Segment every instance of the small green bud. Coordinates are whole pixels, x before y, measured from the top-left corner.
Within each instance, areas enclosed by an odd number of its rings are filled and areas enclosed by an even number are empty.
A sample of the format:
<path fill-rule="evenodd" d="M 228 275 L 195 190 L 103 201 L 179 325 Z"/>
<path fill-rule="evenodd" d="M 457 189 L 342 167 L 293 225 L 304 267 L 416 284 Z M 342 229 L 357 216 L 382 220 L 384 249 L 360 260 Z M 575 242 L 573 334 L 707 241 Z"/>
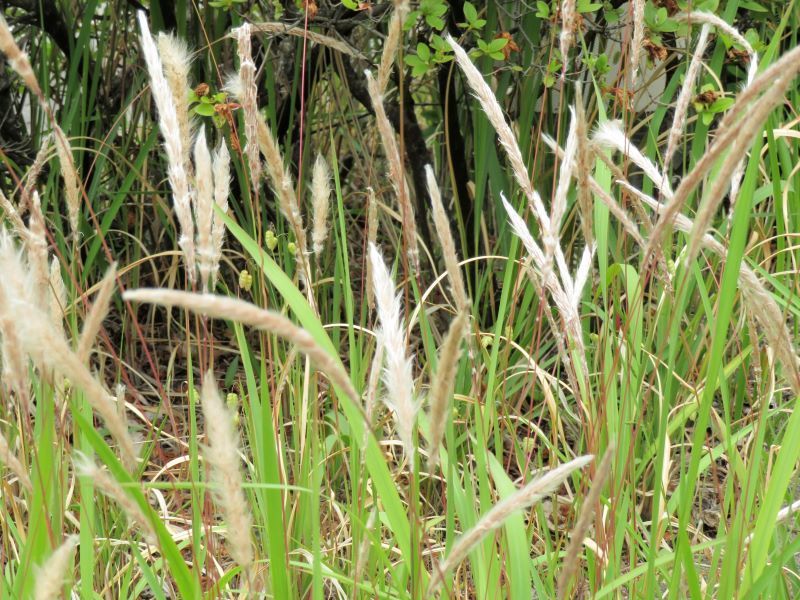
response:
<path fill-rule="evenodd" d="M 239 286 L 243 291 L 248 292 L 250 291 L 252 286 L 253 280 L 252 275 L 245 269 L 240 272 L 239 277 Z"/>
<path fill-rule="evenodd" d="M 294 242 L 290 242 L 287 244 L 287 248 L 288 252 L 294 255 L 297 251 L 297 247 L 295 243 Z"/>
<path fill-rule="evenodd" d="M 276 247 L 278 242 L 277 238 L 272 230 L 268 230 L 265 235 L 265 242 L 268 250 L 273 251 Z"/>
<path fill-rule="evenodd" d="M 240 421 L 239 418 L 238 405 L 239 407 L 239 397 L 237 393 L 231 392 L 226 395 L 226 404 L 228 409 L 232 414 L 232 420 L 234 425 L 238 426 Z"/>

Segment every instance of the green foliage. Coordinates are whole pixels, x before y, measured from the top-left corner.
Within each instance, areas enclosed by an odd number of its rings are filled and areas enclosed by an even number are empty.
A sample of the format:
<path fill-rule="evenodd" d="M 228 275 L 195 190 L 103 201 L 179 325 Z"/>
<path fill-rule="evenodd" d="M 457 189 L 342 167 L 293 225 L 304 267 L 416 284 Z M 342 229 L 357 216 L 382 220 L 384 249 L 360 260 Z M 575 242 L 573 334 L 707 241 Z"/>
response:
<path fill-rule="evenodd" d="M 457 25 L 469 32 L 473 31 L 476 32 L 480 32 L 486 24 L 486 19 L 479 18 L 477 10 L 471 2 L 465 2 L 463 6 L 463 10 L 466 21 Z"/>
<path fill-rule="evenodd" d="M 418 7 L 410 12 L 407 18 L 405 25 L 406 29 L 413 27 L 418 20 L 422 19 L 432 30 L 441 31 L 445 26 L 445 22 L 443 18 L 449 9 L 445 0 L 420 0 Z"/>
<path fill-rule="evenodd" d="M 243 4 L 248 0 L 209 0 L 209 5 L 215 8 L 219 8 L 229 11 L 234 9 L 238 5 Z"/>

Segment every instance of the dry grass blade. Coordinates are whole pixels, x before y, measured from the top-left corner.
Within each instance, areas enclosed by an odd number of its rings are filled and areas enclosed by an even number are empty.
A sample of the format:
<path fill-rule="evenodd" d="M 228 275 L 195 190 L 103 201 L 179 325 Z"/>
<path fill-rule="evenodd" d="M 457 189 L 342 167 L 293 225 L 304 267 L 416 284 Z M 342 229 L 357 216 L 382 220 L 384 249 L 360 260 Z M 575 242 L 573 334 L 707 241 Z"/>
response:
<path fill-rule="evenodd" d="M 597 469 L 588 494 L 584 500 L 581 512 L 571 534 L 570 542 L 565 552 L 564 566 L 558 578 L 557 587 L 558 599 L 567 597 L 569 584 L 580 563 L 580 550 L 596 506 L 600 499 L 600 495 L 610 474 L 612 462 L 615 452 L 615 447 L 613 443 L 607 448 Z"/>
<path fill-rule="evenodd" d="M 79 537 L 75 535 L 69 535 L 39 568 L 33 596 L 35 600 L 57 600 L 62 598 L 62 591 L 73 566 L 73 553 L 79 542 Z"/>
<path fill-rule="evenodd" d="M 540 477 L 528 483 L 524 487 L 498 503 L 485 515 L 478 522 L 475 526 L 461 536 L 454 544 L 447 557 L 434 569 L 427 592 L 428 597 L 435 592 L 442 582 L 443 576 L 465 559 L 474 546 L 487 535 L 504 524 L 508 517 L 519 510 L 526 509 L 557 489 L 573 472 L 582 468 L 594 459 L 592 455 L 585 455 L 552 469 Z"/>
<path fill-rule="evenodd" d="M 443 205 L 439 188 L 431 166 L 427 164 L 425 168 L 428 190 L 431 200 L 433 221 L 442 249 L 446 268 L 449 275 L 457 311 L 469 311 L 469 302 L 456 251 L 455 243 L 447 216 Z"/>
<path fill-rule="evenodd" d="M 429 398 L 430 410 L 429 461 L 432 468 L 439 462 L 439 450 L 447 421 L 458 365 L 462 354 L 461 345 L 468 331 L 468 314 L 462 310 L 454 318 L 440 349 L 437 370 L 432 382 Z"/>
<path fill-rule="evenodd" d="M 412 363 L 412 358 L 406 351 L 405 329 L 402 322 L 400 297 L 395 292 L 395 285 L 380 253 L 376 246 L 371 245 L 369 250 L 380 329 L 378 335 L 385 352 L 385 366 L 383 378 L 386 389 L 384 397 L 384 401 L 394 414 L 398 434 L 404 446 L 412 473 L 414 469 L 416 450 L 413 438 L 420 403 L 414 399 Z"/>
<path fill-rule="evenodd" d="M 230 320 L 273 333 L 295 345 L 298 350 L 313 360 L 322 372 L 354 402 L 360 405 L 360 398 L 342 365 L 324 350 L 307 331 L 297 326 L 284 316 L 272 311 L 263 309 L 244 301 L 211 294 L 201 294 L 165 289 L 139 289 L 126 291 L 123 295 L 123 299 L 134 302 L 142 302 L 164 306 L 178 307 L 211 317 Z"/>
<path fill-rule="evenodd" d="M 248 583 L 248 589 L 252 590 L 254 582 L 253 574 L 254 553 L 251 539 L 252 519 L 247 499 L 242 485 L 243 481 L 239 455 L 239 437 L 234 425 L 232 417 L 226 408 L 215 383 L 213 374 L 210 370 L 205 376 L 201 392 L 201 401 L 208 444 L 204 452 L 205 461 L 209 466 L 212 480 L 214 484 L 214 495 L 227 523 L 226 536 L 231 557 L 242 567 Z"/>

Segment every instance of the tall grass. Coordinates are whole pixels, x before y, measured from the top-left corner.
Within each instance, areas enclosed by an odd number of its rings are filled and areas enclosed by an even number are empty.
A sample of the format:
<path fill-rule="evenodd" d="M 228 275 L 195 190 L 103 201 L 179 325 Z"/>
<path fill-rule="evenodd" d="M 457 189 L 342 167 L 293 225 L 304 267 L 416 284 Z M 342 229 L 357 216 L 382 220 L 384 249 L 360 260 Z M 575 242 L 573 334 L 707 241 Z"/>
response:
<path fill-rule="evenodd" d="M 581 3 L 564 2 L 556 28 L 531 11 L 518 18 L 529 39 L 518 60 L 528 66 L 561 52 L 561 78 L 551 83 L 534 67 L 519 74 L 469 52 L 468 39 L 445 38 L 456 59 L 443 68 L 455 86 L 467 164 L 455 165 L 452 121 L 420 107 L 439 101 L 429 80 L 402 77 L 410 33 L 401 26 L 417 3 L 398 2 L 385 14 L 386 43 L 357 36 L 343 43 L 321 22 L 291 29 L 202 4 L 176 3 L 177 37 L 164 34 L 160 2 L 149 13 L 113 15 L 103 3 L 89 2 L 77 42 L 66 62 L 51 42 L 0 21 L 0 46 L 27 116 L 34 156 L 29 167 L 14 164 L 3 149 L 0 176 L 0 358 L 0 597 L 18 598 L 555 598 L 796 598 L 798 471 L 800 453 L 800 364 L 797 353 L 800 220 L 797 165 L 797 11 L 788 5 L 759 52 L 734 26 L 737 6 L 686 15 L 685 58 L 655 68 L 666 77 L 663 97 L 650 111 L 635 113 L 578 57 L 607 49 L 582 29 Z M 410 93 L 434 161 L 421 173 L 429 197 L 415 204 L 404 129 L 391 123 L 392 106 L 402 114 Z M 632 2 L 619 88 L 645 91 L 646 2 Z M 736 100 L 707 127 L 692 108 L 700 85 L 713 82 Z M 231 93 L 212 118 L 191 112 L 188 92 L 202 83 Z M 106 83 L 90 70 L 90 63 L 126 77 L 113 120 L 104 119 Z M 269 43 L 292 44 L 297 81 L 281 82 Z M 304 44 L 313 45 L 328 74 L 303 91 Z M 511 20 L 498 3 L 480 8 L 488 29 L 504 30 Z M 724 33 L 745 53 L 747 65 L 727 65 Z M 363 77 L 363 107 L 352 101 L 347 78 Z M 429 215 L 436 236 L 431 243 L 415 232 Z M 278 94 L 288 96 L 289 116 L 276 110 Z M 343 59 L 361 61 L 359 71 L 345 72 Z"/>

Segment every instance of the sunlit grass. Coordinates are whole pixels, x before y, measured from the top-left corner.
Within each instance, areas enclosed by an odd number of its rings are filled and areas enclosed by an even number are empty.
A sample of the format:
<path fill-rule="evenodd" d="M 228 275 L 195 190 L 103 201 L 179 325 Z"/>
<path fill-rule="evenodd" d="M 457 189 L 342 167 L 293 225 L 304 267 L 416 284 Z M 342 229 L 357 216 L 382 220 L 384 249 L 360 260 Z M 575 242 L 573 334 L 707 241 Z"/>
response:
<path fill-rule="evenodd" d="M 759 33 L 766 43 L 737 67 L 713 26 L 691 99 L 703 83 L 719 83 L 730 98 L 745 98 L 705 125 L 696 105 L 674 116 L 700 30 L 696 25 L 669 59 L 640 70 L 640 78 L 666 74 L 661 101 L 637 113 L 625 105 L 631 65 L 624 65 L 614 89 L 576 56 L 601 54 L 605 41 L 582 31 L 569 40 L 532 12 L 519 18 L 530 44 L 520 46 L 521 73 L 491 59 L 460 54 L 443 68 L 455 83 L 459 132 L 449 131 L 434 75 L 396 80 L 395 48 L 381 60 L 382 40 L 352 38 L 378 75 L 367 97 L 388 107 L 412 93 L 432 162 L 426 173 L 430 197 L 415 203 L 411 167 L 387 117 L 380 124 L 351 94 L 341 52 L 330 36 L 307 41 L 319 61 L 299 128 L 303 37 L 292 35 L 296 81 L 278 81 L 276 36 L 260 33 L 254 59 L 263 104 L 194 115 L 195 136 L 163 123 L 173 93 L 148 75 L 135 19 L 91 2 L 71 61 L 65 62 L 46 36 L 33 35 L 26 45 L 40 99 L 28 79 L 7 72 L 28 104 L 30 137 L 36 150 L 57 123 L 72 148 L 47 146 L 40 175 L 0 155 L 5 229 L 0 245 L 0 324 L 3 372 L 0 411 L 0 596 L 107 598 L 424 598 L 638 597 L 795 598 L 797 467 L 800 456 L 797 343 L 800 223 L 794 79 L 797 13 L 792 5 Z M 187 87 L 205 83 L 216 93 L 244 59 L 242 17 L 232 11 L 177 3 L 177 34 L 194 46 Z M 84 59 L 102 65 L 132 64 L 108 119 L 108 84 Z M 544 69 L 561 46 L 573 53 L 565 82 L 548 80 Z M 225 155 L 204 153 L 225 146 L 231 153 L 229 212 L 213 194 L 227 174 Z M 488 30 L 511 28 L 510 16 L 489 2 L 480 12 Z M 79 183 L 78 236 L 72 234 L 70 151 Z M 671 128 L 678 132 L 674 161 L 663 164 Z M 251 185 L 255 156 L 264 160 L 264 182 Z M 413 37 L 385 14 L 386 25 L 402 40 Z M 429 217 L 432 240 L 409 227 Z M 718 13 L 734 23 L 737 4 L 723 4 Z M 155 9 L 143 21 L 159 31 L 163 16 Z M 221 257 L 211 238 L 225 226 Z M 455 155 L 454 134 L 465 143 L 464 156 Z M 775 78 L 758 78 L 777 62 Z M 186 163 L 183 146 L 198 152 Z"/>

